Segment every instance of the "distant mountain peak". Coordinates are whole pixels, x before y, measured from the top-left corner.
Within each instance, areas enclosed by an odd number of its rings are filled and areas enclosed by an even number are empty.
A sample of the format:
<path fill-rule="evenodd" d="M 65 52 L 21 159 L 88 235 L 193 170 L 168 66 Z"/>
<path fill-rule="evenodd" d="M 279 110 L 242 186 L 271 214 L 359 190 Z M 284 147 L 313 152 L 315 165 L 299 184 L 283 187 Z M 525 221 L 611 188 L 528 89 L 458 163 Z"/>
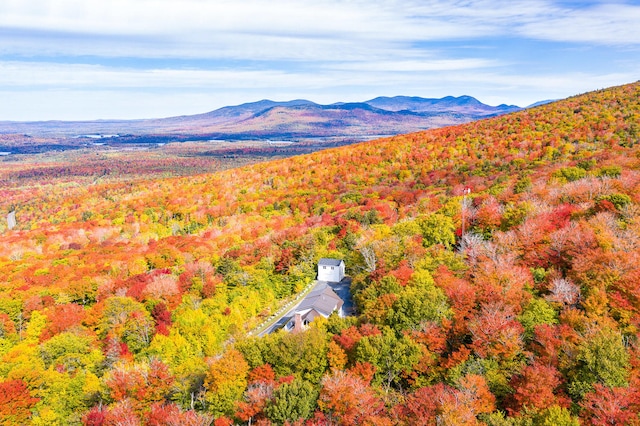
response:
<path fill-rule="evenodd" d="M 553 99 L 549 100 L 544 100 L 536 102 L 527 106 L 526 108 L 531 108 L 547 104 L 558 101 L 556 100 L 558 99 Z"/>
<path fill-rule="evenodd" d="M 522 108 L 512 105 L 506 105 L 492 106 L 484 104 L 472 96 L 467 95 L 457 96 L 446 96 L 442 98 L 424 98 L 413 96 L 378 97 L 365 102 L 370 105 L 390 111 L 408 111 L 420 113 L 430 113 L 441 112 L 449 110 L 454 112 L 467 113 L 479 116 L 489 116 L 517 111 Z"/>

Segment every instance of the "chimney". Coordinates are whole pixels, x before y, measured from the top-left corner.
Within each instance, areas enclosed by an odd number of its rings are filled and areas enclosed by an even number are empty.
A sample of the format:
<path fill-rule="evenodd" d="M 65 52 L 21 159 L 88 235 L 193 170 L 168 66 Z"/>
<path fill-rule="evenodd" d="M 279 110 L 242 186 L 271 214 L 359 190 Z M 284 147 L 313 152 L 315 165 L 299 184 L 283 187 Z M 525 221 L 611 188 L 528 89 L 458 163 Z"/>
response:
<path fill-rule="evenodd" d="M 300 332 L 303 330 L 302 317 L 303 316 L 299 313 L 297 311 L 294 315 L 294 326 L 292 331 L 293 333 Z"/>

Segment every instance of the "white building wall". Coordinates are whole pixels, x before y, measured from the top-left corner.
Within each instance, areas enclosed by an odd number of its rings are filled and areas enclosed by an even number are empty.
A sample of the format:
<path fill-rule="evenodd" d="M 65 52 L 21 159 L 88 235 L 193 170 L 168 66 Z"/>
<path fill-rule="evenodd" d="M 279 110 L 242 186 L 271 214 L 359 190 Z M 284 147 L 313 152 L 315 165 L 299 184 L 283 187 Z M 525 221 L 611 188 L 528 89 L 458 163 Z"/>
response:
<path fill-rule="evenodd" d="M 339 276 L 340 274 L 339 267 L 335 267 L 322 265 L 319 265 L 318 274 L 318 280 L 322 281 L 337 282 L 339 281 Z"/>
<path fill-rule="evenodd" d="M 344 262 L 341 262 L 339 266 L 318 265 L 318 281 L 340 282 L 344 277 Z"/>

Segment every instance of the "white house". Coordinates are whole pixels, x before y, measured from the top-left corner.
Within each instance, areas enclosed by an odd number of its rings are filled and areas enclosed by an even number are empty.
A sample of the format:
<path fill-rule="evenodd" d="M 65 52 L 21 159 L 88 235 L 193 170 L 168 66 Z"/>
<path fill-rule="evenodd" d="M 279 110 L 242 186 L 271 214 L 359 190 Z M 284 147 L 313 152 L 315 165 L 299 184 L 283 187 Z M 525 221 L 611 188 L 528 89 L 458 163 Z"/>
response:
<path fill-rule="evenodd" d="M 318 281 L 337 282 L 341 282 L 345 275 L 345 264 L 343 260 L 334 259 L 328 258 L 321 258 L 318 263 Z"/>
<path fill-rule="evenodd" d="M 7 227 L 10 231 L 11 230 L 16 227 L 17 223 L 16 218 L 16 211 L 14 210 L 10 212 L 7 217 Z"/>
<path fill-rule="evenodd" d="M 320 317 L 328 318 L 333 312 L 337 312 L 340 317 L 344 316 L 343 307 L 344 302 L 325 281 L 325 283 L 321 282 L 310 292 L 296 309 L 291 320 L 285 326 L 285 330 L 290 331 L 300 331 L 306 328 L 315 318 Z"/>

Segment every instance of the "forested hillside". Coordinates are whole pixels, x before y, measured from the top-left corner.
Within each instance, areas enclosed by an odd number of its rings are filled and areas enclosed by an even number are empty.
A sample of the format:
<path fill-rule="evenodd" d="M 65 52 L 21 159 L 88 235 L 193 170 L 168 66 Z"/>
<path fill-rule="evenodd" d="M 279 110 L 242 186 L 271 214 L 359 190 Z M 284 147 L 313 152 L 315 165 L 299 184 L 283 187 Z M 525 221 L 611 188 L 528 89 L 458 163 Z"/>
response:
<path fill-rule="evenodd" d="M 0 225 L 0 424 L 174 425 L 277 424 L 341 425 L 571 425 L 640 424 L 640 83 L 590 93 L 504 116 L 463 125 L 390 138 L 212 174 L 179 178 L 74 185 L 72 180 L 43 192 L 30 180 L 35 196 L 4 190 L 2 217 L 15 205 L 18 226 L 11 231 Z M 246 334 L 315 278 L 314 265 L 321 256 L 345 259 L 359 316 L 315 321 L 310 329 L 300 334 L 276 333 L 260 339 Z"/>

